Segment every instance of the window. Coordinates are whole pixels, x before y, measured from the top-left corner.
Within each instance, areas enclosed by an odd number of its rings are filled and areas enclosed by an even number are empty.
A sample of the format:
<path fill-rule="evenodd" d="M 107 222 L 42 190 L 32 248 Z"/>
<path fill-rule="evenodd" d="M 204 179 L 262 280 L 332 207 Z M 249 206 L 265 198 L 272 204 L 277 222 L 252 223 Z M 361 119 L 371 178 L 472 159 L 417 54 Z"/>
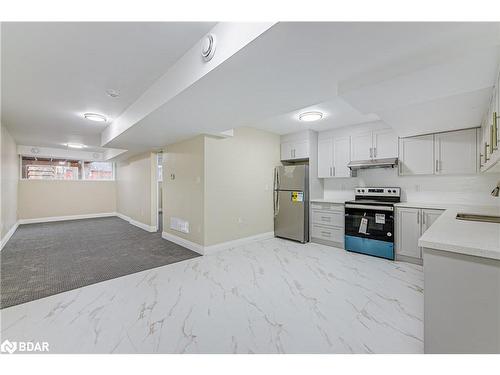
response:
<path fill-rule="evenodd" d="M 84 162 L 85 180 L 113 180 L 114 176 L 113 175 L 113 164 L 108 162 Z"/>
<path fill-rule="evenodd" d="M 113 163 L 105 162 L 86 162 L 79 160 L 73 160 L 50 158 L 28 157 L 23 156 L 21 159 L 21 176 L 23 179 L 38 180 L 113 180 L 114 176 Z"/>

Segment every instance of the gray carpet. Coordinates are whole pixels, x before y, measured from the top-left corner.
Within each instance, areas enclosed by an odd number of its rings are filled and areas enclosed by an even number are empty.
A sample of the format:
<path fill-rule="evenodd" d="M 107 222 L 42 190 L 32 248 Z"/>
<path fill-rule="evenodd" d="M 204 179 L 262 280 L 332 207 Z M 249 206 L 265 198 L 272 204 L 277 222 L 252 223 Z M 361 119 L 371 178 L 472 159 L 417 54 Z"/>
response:
<path fill-rule="evenodd" d="M 137 272 L 197 257 L 199 254 L 161 238 L 161 232 L 149 233 L 116 217 L 21 225 L 0 253 L 0 308 L 5 308 L 84 286 Z"/>

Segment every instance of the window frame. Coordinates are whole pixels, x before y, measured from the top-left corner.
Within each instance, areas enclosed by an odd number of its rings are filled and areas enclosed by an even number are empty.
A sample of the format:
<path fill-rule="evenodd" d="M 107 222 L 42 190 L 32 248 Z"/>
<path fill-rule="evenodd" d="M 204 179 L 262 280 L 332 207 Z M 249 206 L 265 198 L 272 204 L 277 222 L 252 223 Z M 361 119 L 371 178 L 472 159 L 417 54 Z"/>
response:
<path fill-rule="evenodd" d="M 26 177 L 23 177 L 23 157 L 31 158 L 36 157 L 29 155 L 25 155 L 19 154 L 19 180 L 26 181 L 67 181 L 76 182 L 74 181 L 80 182 L 84 181 L 99 182 L 107 182 L 116 181 L 116 164 L 113 162 L 93 160 L 75 159 L 70 159 L 72 160 L 81 162 L 82 167 L 81 174 L 81 178 L 75 179 L 30 179 Z M 112 168 L 112 179 L 85 179 L 85 162 L 97 162 L 110 163 Z M 50 158 L 58 160 L 63 158 Z M 49 158 L 48 156 L 44 158 Z"/>

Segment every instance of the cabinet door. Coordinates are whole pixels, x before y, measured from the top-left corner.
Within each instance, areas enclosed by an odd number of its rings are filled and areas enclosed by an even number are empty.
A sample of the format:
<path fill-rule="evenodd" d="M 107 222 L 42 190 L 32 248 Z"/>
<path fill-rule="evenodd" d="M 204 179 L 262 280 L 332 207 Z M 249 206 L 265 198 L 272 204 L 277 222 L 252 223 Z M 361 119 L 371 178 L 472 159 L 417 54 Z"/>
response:
<path fill-rule="evenodd" d="M 422 212 L 422 234 L 428 229 L 443 212 L 443 210 L 429 209 L 423 209 Z"/>
<path fill-rule="evenodd" d="M 291 142 L 287 142 L 285 143 L 281 143 L 281 160 L 289 160 L 293 158 L 292 144 Z"/>
<path fill-rule="evenodd" d="M 399 171 L 400 175 L 417 175 L 434 174 L 434 157 L 433 134 L 413 137 L 403 138 L 400 139 L 399 158 L 400 167 Z"/>
<path fill-rule="evenodd" d="M 396 133 L 391 129 L 382 129 L 380 130 L 375 130 L 373 133 L 373 157 L 377 159 L 390 158 L 394 158 L 398 156 L 398 137 Z"/>
<path fill-rule="evenodd" d="M 435 155 L 436 153 L 435 170 L 436 174 L 448 175 L 449 174 L 472 174 L 477 172 L 477 150 L 476 129 L 468 129 L 464 130 L 435 134 Z"/>
<path fill-rule="evenodd" d="M 306 140 L 302 141 L 293 142 L 293 158 L 296 159 L 305 159 L 309 158 L 309 142 Z"/>
<path fill-rule="evenodd" d="M 318 141 L 318 178 L 325 178 L 332 177 L 333 173 L 333 143 L 332 139 L 322 139 Z"/>
<path fill-rule="evenodd" d="M 372 158 L 371 152 L 372 146 L 372 131 L 351 136 L 351 160 L 355 161 L 364 160 L 368 160 Z"/>
<path fill-rule="evenodd" d="M 421 249 L 418 245 L 418 240 L 421 234 L 421 209 L 405 208 L 397 208 L 396 225 L 397 225 L 396 242 L 396 254 L 416 258 L 421 258 Z"/>
<path fill-rule="evenodd" d="M 351 171 L 347 166 L 350 161 L 350 138 L 348 137 L 333 138 L 333 169 L 335 177 L 351 177 Z"/>

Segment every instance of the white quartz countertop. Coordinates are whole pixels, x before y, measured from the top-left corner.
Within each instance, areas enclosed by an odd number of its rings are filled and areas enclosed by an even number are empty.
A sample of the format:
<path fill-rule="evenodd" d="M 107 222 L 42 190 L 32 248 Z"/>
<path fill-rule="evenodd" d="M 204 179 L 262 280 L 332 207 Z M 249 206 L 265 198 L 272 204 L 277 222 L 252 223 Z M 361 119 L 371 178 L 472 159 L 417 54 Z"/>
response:
<path fill-rule="evenodd" d="M 323 199 L 319 198 L 321 199 L 312 199 L 310 200 L 311 202 L 322 203 L 341 204 L 343 204 L 349 199 Z"/>
<path fill-rule="evenodd" d="M 462 254 L 500 260 L 500 224 L 459 220 L 456 219 L 456 213 L 462 213 L 492 215 L 500 215 L 500 207 L 453 206 L 447 209 L 422 236 L 419 240 L 419 246 L 429 248 Z"/>

